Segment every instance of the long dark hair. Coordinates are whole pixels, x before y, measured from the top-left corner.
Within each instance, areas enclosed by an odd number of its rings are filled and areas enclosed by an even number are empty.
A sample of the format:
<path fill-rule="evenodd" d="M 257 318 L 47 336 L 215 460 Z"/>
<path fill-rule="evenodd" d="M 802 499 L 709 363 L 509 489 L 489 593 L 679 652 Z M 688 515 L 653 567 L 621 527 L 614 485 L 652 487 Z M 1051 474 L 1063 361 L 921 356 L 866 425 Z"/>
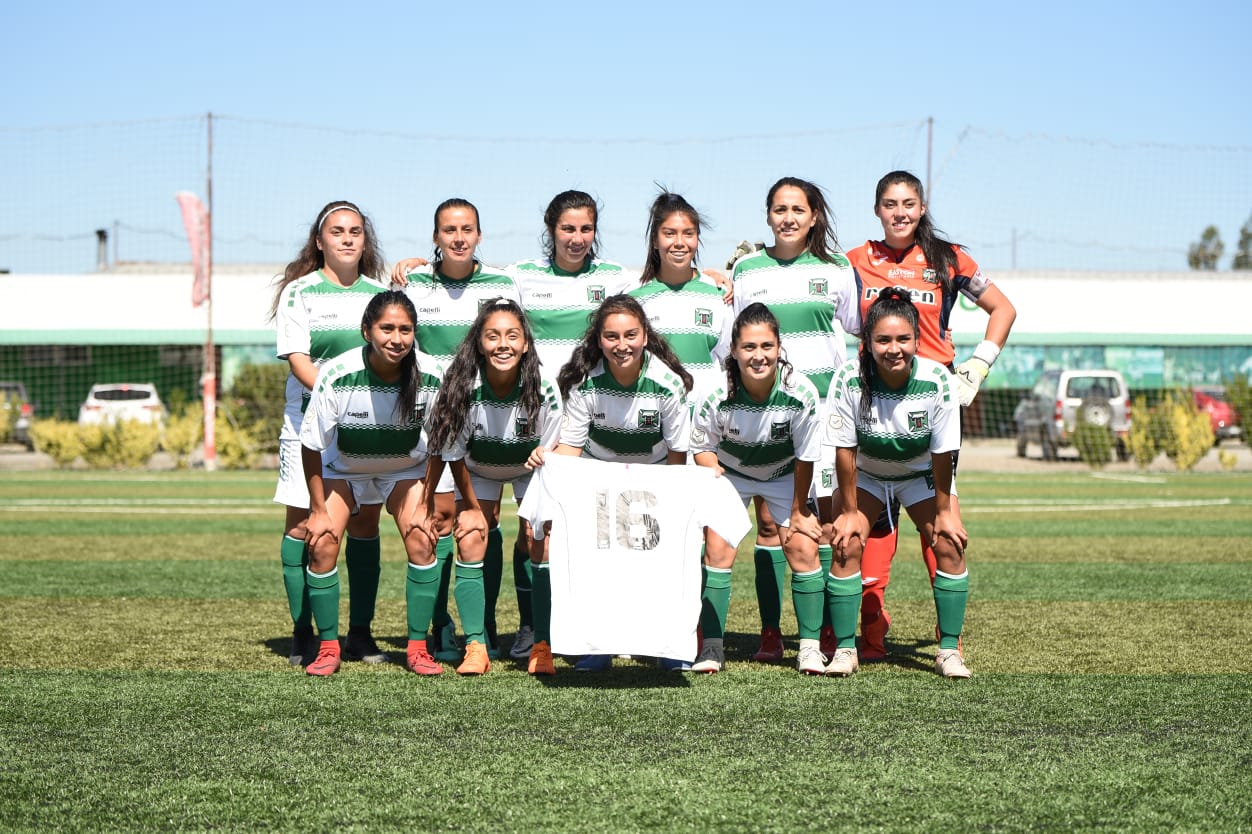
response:
<path fill-rule="evenodd" d="M 777 191 L 784 187 L 791 186 L 799 189 L 804 193 L 815 221 L 806 236 L 806 248 L 813 256 L 826 263 L 836 263 L 835 254 L 839 248 L 835 230 L 834 220 L 823 191 L 814 183 L 796 177 L 783 177 L 772 186 L 767 195 L 766 205 L 767 215 L 772 207 Z"/>
<path fill-rule="evenodd" d="M 651 206 L 649 221 L 645 237 L 647 245 L 647 256 L 640 280 L 642 285 L 658 278 L 660 271 L 660 254 L 656 245 L 656 237 L 662 224 L 673 214 L 683 214 L 696 228 L 698 238 L 704 229 L 704 224 L 699 213 L 683 196 L 662 189 Z M 693 256 L 692 265 L 696 264 L 696 257 Z"/>
<path fill-rule="evenodd" d="M 585 381 L 590 370 L 604 357 L 599 342 L 600 333 L 608 316 L 616 314 L 632 315 L 640 322 L 647 339 L 645 350 L 652 354 L 682 379 L 685 391 L 690 392 L 693 386 L 693 378 L 684 367 L 666 340 L 652 327 L 644 310 L 635 298 L 621 293 L 607 298 L 591 316 L 590 324 L 572 354 L 570 359 L 560 370 L 557 381 L 562 397 L 567 398 L 571 389 Z"/>
<path fill-rule="evenodd" d="M 543 404 L 543 396 L 538 357 L 531 328 L 522 308 L 513 301 L 499 297 L 483 304 L 477 317 L 445 371 L 431 419 L 427 425 L 428 445 L 433 454 L 438 454 L 461 430 L 467 417 L 476 380 L 481 371 L 485 379 L 486 361 L 480 350 L 480 340 L 487 321 L 493 314 L 502 312 L 514 315 L 520 323 L 527 349 L 521 360 L 518 370 L 521 383 L 520 406 L 529 419 L 529 426 L 537 427 Z"/>
<path fill-rule="evenodd" d="M 359 274 L 379 279 L 384 275 L 385 267 L 383 255 L 371 220 L 353 203 L 343 200 L 329 202 L 320 210 L 309 230 L 305 243 L 296 257 L 273 282 L 275 290 L 267 320 L 274 320 L 285 288 L 294 281 L 325 266 L 325 257 L 317 242 L 323 225 L 333 211 L 342 209 L 353 211 L 361 217 L 364 234 L 361 258 L 357 268 Z"/>
<path fill-rule="evenodd" d="M 919 315 L 908 291 L 898 287 L 889 287 L 881 290 L 868 309 L 862 326 L 859 356 L 859 374 L 861 393 L 859 416 L 862 423 L 867 422 L 871 415 L 872 390 L 871 383 L 877 372 L 872 347 L 873 332 L 881 320 L 893 316 L 902 318 L 910 324 L 916 341 L 919 334 Z"/>
<path fill-rule="evenodd" d="M 584 191 L 568 190 L 554 196 L 545 210 L 543 217 L 545 229 L 541 242 L 545 253 L 550 262 L 555 265 L 556 259 L 555 229 L 562 214 L 568 210 L 588 209 L 596 229 L 592 245 L 587 254 L 585 263 L 596 257 L 596 253 L 600 247 L 600 239 L 598 219 L 599 207 L 594 197 Z"/>
<path fill-rule="evenodd" d="M 400 394 L 397 400 L 397 416 L 401 425 L 412 423 L 416 414 L 416 399 L 420 386 L 420 371 L 417 358 L 417 345 L 415 340 L 413 348 L 401 361 Z M 367 343 L 365 348 L 367 354 L 374 349 L 368 338 L 369 331 L 389 307 L 395 306 L 401 308 L 416 328 L 417 318 L 416 310 L 411 300 L 403 291 L 389 290 L 372 296 L 364 311 L 361 323 L 362 331 Z"/>
<path fill-rule="evenodd" d="M 793 367 L 789 361 L 785 359 L 781 352 L 781 344 L 780 328 L 777 318 L 764 303 L 754 302 L 743 309 L 735 319 L 732 326 L 732 349 L 740 344 L 740 335 L 743 328 L 753 325 L 763 324 L 771 330 L 780 348 L 780 353 L 775 373 L 780 374 L 785 385 L 790 383 Z M 733 399 L 742 385 L 741 370 L 734 356 L 730 355 L 723 361 L 727 377 L 727 399 Z"/>
<path fill-rule="evenodd" d="M 439 225 L 439 216 L 444 209 L 465 208 L 473 212 L 475 225 L 481 234 L 481 225 L 479 212 L 476 206 L 464 198 L 455 197 L 444 200 L 436 207 L 433 218 L 433 239 L 437 240 Z M 432 271 L 438 273 L 443 257 L 443 253 L 436 243 L 433 248 Z"/>
<path fill-rule="evenodd" d="M 936 226 L 928 209 L 919 219 L 914 234 L 915 242 L 921 250 L 930 268 L 934 270 L 943 290 L 945 298 L 951 298 L 953 291 L 953 278 L 957 272 L 957 258 L 954 247 L 961 245 L 947 240 Z M 904 185 L 915 192 L 920 203 L 925 206 L 925 196 L 922 183 L 919 178 L 907 171 L 897 170 L 884 175 L 877 184 L 875 195 L 875 214 L 877 215 L 885 190 L 894 185 Z"/>

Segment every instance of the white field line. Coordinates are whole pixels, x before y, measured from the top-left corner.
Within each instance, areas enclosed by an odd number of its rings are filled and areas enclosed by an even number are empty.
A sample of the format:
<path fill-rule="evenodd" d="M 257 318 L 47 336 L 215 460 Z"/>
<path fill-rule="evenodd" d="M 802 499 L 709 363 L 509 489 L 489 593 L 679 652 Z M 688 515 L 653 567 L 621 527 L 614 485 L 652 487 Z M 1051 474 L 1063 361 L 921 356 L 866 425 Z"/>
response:
<path fill-rule="evenodd" d="M 1178 500 L 1135 499 L 1097 502 L 1056 499 L 1049 500 L 1012 499 L 984 501 L 973 503 L 962 502 L 961 515 L 984 513 L 1059 512 L 1096 512 L 1153 509 L 1232 506 L 1236 503 L 1230 498 L 1210 499 Z"/>
<path fill-rule="evenodd" d="M 277 507 L 270 501 L 261 502 L 245 499 L 202 499 L 155 498 L 143 499 L 15 499 L 0 505 L 0 512 L 15 513 L 127 514 L 132 515 L 271 515 Z"/>
<path fill-rule="evenodd" d="M 1167 479 L 1162 476 L 1095 472 L 1090 474 L 1090 478 L 1102 480 L 1159 485 L 1167 483 Z"/>

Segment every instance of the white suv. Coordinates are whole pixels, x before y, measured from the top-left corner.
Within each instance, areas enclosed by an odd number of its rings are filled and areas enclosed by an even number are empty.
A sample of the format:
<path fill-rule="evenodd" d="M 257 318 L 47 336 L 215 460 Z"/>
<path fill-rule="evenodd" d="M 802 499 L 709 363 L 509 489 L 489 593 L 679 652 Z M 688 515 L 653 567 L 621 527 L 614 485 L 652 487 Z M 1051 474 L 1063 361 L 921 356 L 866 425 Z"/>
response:
<path fill-rule="evenodd" d="M 1128 391 L 1121 373 L 1115 370 L 1060 370 L 1046 371 L 1016 408 L 1014 415 L 1017 434 L 1017 455 L 1025 458 L 1028 442 L 1039 442 L 1044 460 L 1056 460 L 1058 448 L 1069 446 L 1080 416 L 1087 423 L 1099 426 L 1107 426 L 1112 433 L 1118 459 L 1123 461 L 1129 458 L 1127 442 L 1131 420 L 1131 412 Z"/>
<path fill-rule="evenodd" d="M 109 425 L 125 419 L 151 424 L 163 424 L 166 416 L 166 410 L 160 399 L 155 384 L 115 383 L 93 385 L 80 409 L 78 419 L 79 425 Z"/>

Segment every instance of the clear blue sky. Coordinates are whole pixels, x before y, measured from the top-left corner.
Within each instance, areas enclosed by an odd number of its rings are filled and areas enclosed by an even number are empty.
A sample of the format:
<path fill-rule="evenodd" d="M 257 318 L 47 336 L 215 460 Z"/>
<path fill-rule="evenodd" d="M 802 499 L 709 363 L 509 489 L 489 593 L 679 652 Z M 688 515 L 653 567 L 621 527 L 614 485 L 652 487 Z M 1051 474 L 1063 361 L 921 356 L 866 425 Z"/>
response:
<path fill-rule="evenodd" d="M 1150 232 L 1154 244 L 1174 252 L 1130 265 L 1160 269 L 1210 221 L 1220 226 L 1229 254 L 1252 207 L 1252 125 L 1247 54 L 1252 15 L 1248 2 L 1019 4 L 1000 2 L 898 5 L 837 3 L 298 3 L 234 2 L 105 4 L 50 2 L 15 4 L 5 12 L 6 62 L 10 72 L 0 129 L 196 116 L 208 111 L 240 119 L 475 137 L 561 137 L 580 140 L 699 139 L 935 121 L 935 169 L 948 179 L 997 179 L 941 206 L 940 223 L 989 262 L 1008 268 L 1007 230 L 1071 243 L 1111 241 L 1114 253 L 1145 247 L 1135 230 L 1146 222 L 1128 214 L 1161 194 L 1155 211 L 1180 231 Z M 1105 186 L 1074 183 L 1073 200 L 1049 192 L 1049 169 L 1070 171 L 1057 161 L 1086 141 L 1139 148 L 1147 169 L 1160 167 L 1185 186 L 1193 160 L 1205 160 L 1204 193 L 1183 198 L 1117 173 L 1127 191 L 1109 196 Z M 34 233 L 70 235 L 78 228 L 54 228 L 56 212 L 23 215 L 11 206 L 74 198 L 64 181 L 36 190 L 12 169 L 45 165 L 35 149 L 33 159 L 0 160 L 0 187 L 10 208 L 0 213 L 0 266 L 41 269 L 16 238 Z M 870 210 L 873 181 L 893 163 L 921 169 L 925 156 L 914 127 L 890 132 L 894 147 L 874 169 L 822 176 L 838 209 L 841 241 L 851 247 L 877 232 Z M 752 160 L 751 205 L 707 205 L 719 192 L 703 182 L 735 175 L 719 157 L 716 169 L 691 176 L 658 164 L 657 176 L 684 188 L 718 220 L 718 242 L 766 233 L 759 216 L 770 167 Z M 491 255 L 500 262 L 533 245 L 547 191 L 498 207 L 491 226 L 528 232 Z M 619 199 L 609 257 L 636 264 L 649 184 Z M 277 232 L 258 231 L 284 244 L 254 256 L 281 261 L 322 200 L 299 193 Z M 433 192 L 409 218 L 379 196 L 371 209 L 381 227 L 428 223 Z M 969 126 L 1008 138 L 987 147 L 1010 160 L 978 168 L 983 149 L 961 132 Z M 392 229 L 388 256 L 426 249 L 420 228 Z M 1041 133 L 1064 140 L 1013 157 L 1014 138 Z M 557 151 L 536 164 L 558 183 L 567 167 Z M 349 162 L 336 166 L 335 183 L 354 191 Z M 805 165 L 781 160 L 776 173 L 806 175 Z M 596 190 L 595 174 L 579 173 L 570 184 Z M 1178 153 L 1141 150 L 1151 144 L 1200 149 Z M 1230 156 L 1205 154 L 1208 146 L 1235 147 Z M 144 222 L 177 230 L 177 217 Z M 1074 201 L 1093 210 L 1076 220 Z M 219 206 L 219 235 L 230 227 Z M 282 194 L 288 185 L 276 177 L 271 189 Z M 452 175 L 439 187 L 456 190 Z M 1108 268 L 1109 251 L 1094 266 Z"/>

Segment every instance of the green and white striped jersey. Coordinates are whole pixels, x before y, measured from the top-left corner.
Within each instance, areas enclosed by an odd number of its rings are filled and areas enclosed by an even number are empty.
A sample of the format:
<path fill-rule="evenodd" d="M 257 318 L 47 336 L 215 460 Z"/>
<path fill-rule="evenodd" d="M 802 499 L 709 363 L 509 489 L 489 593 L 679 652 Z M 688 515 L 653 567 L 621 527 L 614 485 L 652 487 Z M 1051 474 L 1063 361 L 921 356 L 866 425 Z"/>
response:
<path fill-rule="evenodd" d="M 599 460 L 632 463 L 659 463 L 664 461 L 668 450 L 686 452 L 689 444 L 690 418 L 682 381 L 673 371 L 650 353 L 645 353 L 643 368 L 636 383 L 627 389 L 618 384 L 602 360 L 593 368 L 585 381 L 571 390 L 565 406 L 560 438 L 562 444 L 583 449 L 585 454 Z"/>
<path fill-rule="evenodd" d="M 469 471 L 477 476 L 500 482 L 511 481 L 529 474 L 525 463 L 531 451 L 538 446 L 553 447 L 560 429 L 562 408 L 556 385 L 546 378 L 542 380 L 543 399 L 537 423 L 532 425 L 520 402 L 521 389 L 520 380 L 511 393 L 503 398 L 497 398 L 480 374 L 471 397 L 470 406 L 460 432 L 439 455 L 446 461 L 465 459 Z"/>
<path fill-rule="evenodd" d="M 476 263 L 474 273 L 465 279 L 451 279 L 437 272 L 433 265 L 426 265 L 407 275 L 404 291 L 417 309 L 416 343 L 422 352 L 435 358 L 446 366 L 454 355 L 476 319 L 483 304 L 498 297 L 521 303 L 521 296 L 514 278 L 503 270 Z"/>
<path fill-rule="evenodd" d="M 607 297 L 629 291 L 638 282 L 638 274 L 624 270 L 619 264 L 598 259 L 590 259 L 578 273 L 565 272 L 545 257 L 515 264 L 508 269 L 519 286 L 522 296 L 522 303 L 532 328 L 544 375 L 555 379 L 586 331 L 591 316 Z"/>
<path fill-rule="evenodd" d="M 656 279 L 628 292 L 640 302 L 648 316 L 652 327 L 666 339 L 687 371 L 691 373 L 695 381 L 693 396 L 702 396 L 725 381 L 725 373 L 720 363 L 729 353 L 733 319 L 719 289 L 697 277 L 677 287 L 672 287 Z"/>
<path fill-rule="evenodd" d="M 877 376 L 871 380 L 871 414 L 868 423 L 860 422 L 860 405 L 863 394 L 857 361 L 848 362 L 836 377 L 827 398 L 828 421 L 825 443 L 838 448 L 857 447 L 857 469 L 882 480 L 905 480 L 931 472 L 931 455 L 959 450 L 961 441 L 959 406 L 949 371 L 938 362 L 915 356 L 907 385 L 899 389 L 888 389 Z"/>
<path fill-rule="evenodd" d="M 690 447 L 692 453 L 715 452 L 722 467 L 732 473 L 757 481 L 771 481 L 792 475 L 796 459 L 815 462 L 821 458 L 822 424 L 818 411 L 821 401 L 813 384 L 805 375 L 793 370 L 787 379 L 779 372 L 768 398 L 758 403 L 740 386 L 733 397 L 729 397 L 724 383 L 703 399 L 696 409 Z"/>
<path fill-rule="evenodd" d="M 303 445 L 322 453 L 324 468 L 346 476 L 394 473 L 423 465 L 427 457 L 424 423 L 438 392 L 443 369 L 433 357 L 417 353 L 420 383 L 416 398 L 417 407 L 412 422 L 400 423 L 396 408 L 400 391 L 400 384 L 384 382 L 371 371 L 366 360 L 366 348 L 359 348 L 342 354 L 326 362 L 319 373 L 301 429 L 300 438 Z"/>
<path fill-rule="evenodd" d="M 293 354 L 306 354 L 318 368 L 328 359 L 365 344 L 361 332 L 362 315 L 372 296 L 387 289 L 382 283 L 362 275 L 350 287 L 343 287 L 327 279 L 320 269 L 292 282 L 284 288 L 276 313 L 277 335 L 277 358 L 284 359 Z M 286 401 L 281 439 L 293 440 L 298 437 L 303 412 L 308 403 L 309 393 L 294 375 L 289 373 L 285 389 Z"/>
<path fill-rule="evenodd" d="M 855 335 L 860 333 L 859 301 L 854 269 L 842 254 L 835 254 L 835 263 L 825 263 L 807 251 L 792 260 L 779 260 L 762 250 L 746 255 L 735 263 L 733 273 L 735 285 L 734 305 L 736 315 L 753 302 L 763 302 L 779 320 L 781 341 L 786 357 L 796 369 L 808 376 L 823 398 L 828 391 L 831 379 L 846 359 L 845 333 Z"/>

